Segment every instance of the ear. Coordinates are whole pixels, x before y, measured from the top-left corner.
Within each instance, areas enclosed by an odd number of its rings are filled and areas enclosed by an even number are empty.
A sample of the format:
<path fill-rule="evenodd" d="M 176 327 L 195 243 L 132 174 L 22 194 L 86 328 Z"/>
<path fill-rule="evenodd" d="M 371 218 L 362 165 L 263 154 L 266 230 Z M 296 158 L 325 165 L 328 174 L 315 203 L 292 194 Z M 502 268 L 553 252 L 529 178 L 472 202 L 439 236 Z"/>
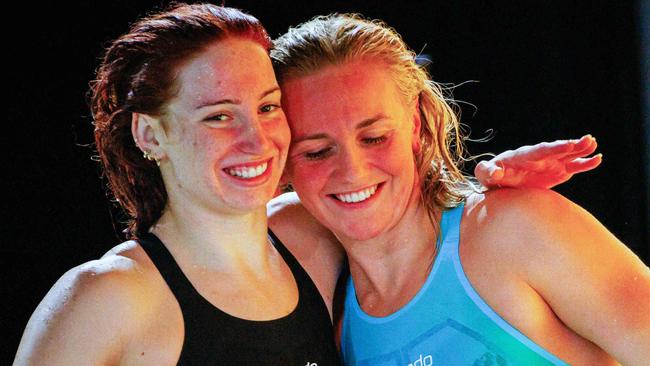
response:
<path fill-rule="evenodd" d="M 132 113 L 131 131 L 135 142 L 139 149 L 148 154 L 157 161 L 160 161 L 166 155 L 162 146 L 161 143 L 166 141 L 166 136 L 163 128 L 162 127 L 160 119 L 149 115 L 138 113 Z"/>
<path fill-rule="evenodd" d="M 412 103 L 411 109 L 412 109 L 413 132 L 412 137 L 412 148 L 414 153 L 417 154 L 420 152 L 421 148 L 420 144 L 421 120 L 422 120 L 420 111 L 419 94 Z"/>

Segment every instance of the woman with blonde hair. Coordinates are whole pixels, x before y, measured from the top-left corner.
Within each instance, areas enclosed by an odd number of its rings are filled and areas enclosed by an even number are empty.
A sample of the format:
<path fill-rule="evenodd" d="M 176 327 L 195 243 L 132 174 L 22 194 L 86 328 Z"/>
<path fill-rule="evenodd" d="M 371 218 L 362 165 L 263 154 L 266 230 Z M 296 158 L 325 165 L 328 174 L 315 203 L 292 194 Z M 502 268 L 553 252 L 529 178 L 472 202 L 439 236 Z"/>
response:
<path fill-rule="evenodd" d="M 588 213 L 552 190 L 500 190 L 481 194 L 457 167 L 463 156 L 463 141 L 456 114 L 440 87 L 431 80 L 397 33 L 380 21 L 370 21 L 356 15 L 338 14 L 319 17 L 292 29 L 275 41 L 271 55 L 283 92 L 283 104 L 293 135 L 286 174 L 305 208 L 340 240 L 347 254 L 352 276 L 347 284 L 341 335 L 341 348 L 345 365 L 480 365 L 609 364 L 644 365 L 650 356 L 650 269 Z"/>

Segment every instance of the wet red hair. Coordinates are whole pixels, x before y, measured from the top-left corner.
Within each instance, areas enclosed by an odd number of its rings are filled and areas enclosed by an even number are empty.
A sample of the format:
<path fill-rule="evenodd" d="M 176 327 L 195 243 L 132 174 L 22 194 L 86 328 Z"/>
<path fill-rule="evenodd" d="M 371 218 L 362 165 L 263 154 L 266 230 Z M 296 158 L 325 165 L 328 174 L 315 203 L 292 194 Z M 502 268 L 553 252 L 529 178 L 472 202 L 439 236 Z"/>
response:
<path fill-rule="evenodd" d="M 127 215 L 128 236 L 132 236 L 150 227 L 161 215 L 168 199 L 159 169 L 155 163 L 144 158 L 141 150 L 135 145 L 131 130 L 133 112 L 163 117 L 166 104 L 175 94 L 178 89 L 175 78 L 178 68 L 184 63 L 216 41 L 230 37 L 243 37 L 254 41 L 269 50 L 272 43 L 266 31 L 256 18 L 236 9 L 207 4 L 176 4 L 166 10 L 137 21 L 128 32 L 117 39 L 107 48 L 89 92 L 91 110 L 95 127 L 95 143 L 109 190 Z"/>

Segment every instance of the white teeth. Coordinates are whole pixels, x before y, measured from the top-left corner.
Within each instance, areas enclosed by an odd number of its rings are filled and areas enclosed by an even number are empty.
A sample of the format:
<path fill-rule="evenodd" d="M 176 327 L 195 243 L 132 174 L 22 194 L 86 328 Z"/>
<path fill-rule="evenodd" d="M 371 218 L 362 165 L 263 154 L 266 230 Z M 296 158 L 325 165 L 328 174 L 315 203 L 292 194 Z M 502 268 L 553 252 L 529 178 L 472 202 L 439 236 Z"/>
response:
<path fill-rule="evenodd" d="M 248 179 L 254 178 L 262 174 L 267 170 L 268 163 L 266 162 L 262 164 L 255 167 L 245 167 L 228 169 L 228 172 L 230 175 Z"/>
<path fill-rule="evenodd" d="M 356 203 L 364 201 L 376 193 L 377 185 L 357 192 L 342 194 L 336 194 L 335 197 L 341 201 L 348 203 Z"/>

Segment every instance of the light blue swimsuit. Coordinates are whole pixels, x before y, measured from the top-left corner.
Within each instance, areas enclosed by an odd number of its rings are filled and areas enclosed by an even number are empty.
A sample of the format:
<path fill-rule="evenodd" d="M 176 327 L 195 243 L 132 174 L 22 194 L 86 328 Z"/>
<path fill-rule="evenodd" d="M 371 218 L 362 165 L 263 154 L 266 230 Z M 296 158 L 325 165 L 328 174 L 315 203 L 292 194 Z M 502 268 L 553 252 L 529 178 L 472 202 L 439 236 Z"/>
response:
<path fill-rule="evenodd" d="M 351 277 L 347 285 L 341 345 L 345 365 L 410 366 L 454 365 L 568 365 L 532 341 L 508 323 L 486 304 L 469 282 L 463 270 L 459 255 L 459 228 L 463 209 L 462 205 L 443 213 L 441 220 L 441 242 L 438 255 L 426 282 L 412 300 L 397 312 L 385 317 L 374 317 L 365 313 L 359 306 Z"/>

